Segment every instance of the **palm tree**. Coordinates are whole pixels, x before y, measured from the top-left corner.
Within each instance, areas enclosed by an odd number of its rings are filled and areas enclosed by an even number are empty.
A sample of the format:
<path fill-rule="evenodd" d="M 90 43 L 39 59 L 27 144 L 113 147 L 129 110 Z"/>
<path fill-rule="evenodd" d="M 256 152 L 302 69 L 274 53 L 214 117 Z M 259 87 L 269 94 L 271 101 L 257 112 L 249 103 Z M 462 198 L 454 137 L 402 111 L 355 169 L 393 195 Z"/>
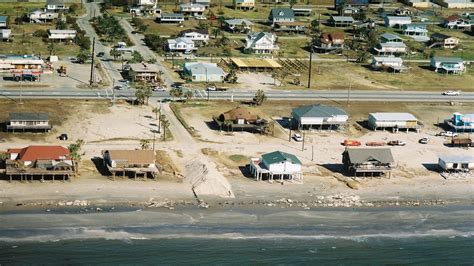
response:
<path fill-rule="evenodd" d="M 189 90 L 185 92 L 184 95 L 184 96 L 186 100 L 186 102 L 192 99 L 194 95 L 192 91 L 190 90 Z"/>
<path fill-rule="evenodd" d="M 150 140 L 146 139 L 140 139 L 140 146 L 142 150 L 148 150 L 150 147 Z"/>
<path fill-rule="evenodd" d="M 166 118 L 166 116 L 162 115 L 161 117 L 162 121 L 161 119 L 161 124 L 163 131 L 163 141 L 166 141 L 166 132 L 170 125 L 170 123 Z"/>
<path fill-rule="evenodd" d="M 221 29 L 217 27 L 212 29 L 212 34 L 213 34 L 215 39 L 217 39 L 217 36 L 221 33 Z"/>
<path fill-rule="evenodd" d="M 183 95 L 183 90 L 180 88 L 174 88 L 170 90 L 170 94 L 172 97 L 174 101 L 175 96 L 176 97 L 181 98 Z"/>
<path fill-rule="evenodd" d="M 146 95 L 145 97 L 144 90 L 140 88 L 137 88 L 135 92 L 135 95 L 137 103 L 140 104 L 140 105 L 145 103 Z"/>
<path fill-rule="evenodd" d="M 121 52 L 114 48 L 115 49 L 111 49 L 110 52 L 110 56 L 113 56 L 114 60 L 117 60 L 118 57 L 122 55 Z"/>
<path fill-rule="evenodd" d="M 81 160 L 81 156 L 80 152 L 82 147 L 84 143 L 84 140 L 80 139 L 77 139 L 75 143 L 71 144 L 68 146 L 68 150 L 70 151 L 71 158 L 73 159 L 74 167 L 74 171 L 77 172 L 78 165 Z"/>
<path fill-rule="evenodd" d="M 152 111 L 155 115 L 155 120 L 159 121 L 158 120 L 158 115 L 162 113 L 161 112 L 160 108 L 156 107 L 155 106 L 152 110 Z"/>
<path fill-rule="evenodd" d="M 274 85 L 276 85 L 276 80 L 278 77 L 278 72 L 274 71 L 273 71 L 271 75 L 271 76 L 274 80 Z"/>
<path fill-rule="evenodd" d="M 256 105 L 262 105 L 263 103 L 267 98 L 263 90 L 259 89 L 256 93 L 254 99 L 253 97 L 253 101 L 254 101 Z"/>

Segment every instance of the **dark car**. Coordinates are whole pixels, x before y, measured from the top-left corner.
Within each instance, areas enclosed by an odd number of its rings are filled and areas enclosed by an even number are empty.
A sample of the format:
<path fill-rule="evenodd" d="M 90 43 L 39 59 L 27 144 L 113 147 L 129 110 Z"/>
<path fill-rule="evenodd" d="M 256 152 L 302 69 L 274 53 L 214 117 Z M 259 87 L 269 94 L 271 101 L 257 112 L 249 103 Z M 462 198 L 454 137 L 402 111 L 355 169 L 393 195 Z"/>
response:
<path fill-rule="evenodd" d="M 102 57 L 106 55 L 105 54 L 104 52 L 100 52 L 99 53 L 98 52 L 96 56 L 98 57 Z"/>
<path fill-rule="evenodd" d="M 68 140 L 68 135 L 64 133 L 62 134 L 58 137 L 60 141 L 61 140 Z"/>

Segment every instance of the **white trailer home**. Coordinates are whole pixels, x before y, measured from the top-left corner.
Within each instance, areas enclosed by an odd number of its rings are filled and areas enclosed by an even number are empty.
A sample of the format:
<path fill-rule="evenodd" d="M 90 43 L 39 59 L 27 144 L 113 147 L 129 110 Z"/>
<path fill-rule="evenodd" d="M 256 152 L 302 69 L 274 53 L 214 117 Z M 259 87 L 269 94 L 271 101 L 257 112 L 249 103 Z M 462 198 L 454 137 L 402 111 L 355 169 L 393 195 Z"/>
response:
<path fill-rule="evenodd" d="M 443 156 L 439 156 L 438 163 L 439 167 L 444 171 L 470 171 L 474 170 L 474 156 L 464 155 L 441 155 Z"/>
<path fill-rule="evenodd" d="M 407 133 L 411 128 L 419 132 L 420 126 L 418 123 L 418 119 L 413 115 L 409 113 L 395 113 L 381 112 L 379 113 L 370 113 L 368 117 L 368 126 L 374 130 L 390 128 L 393 132 L 397 132 L 401 129 L 406 129 Z"/>

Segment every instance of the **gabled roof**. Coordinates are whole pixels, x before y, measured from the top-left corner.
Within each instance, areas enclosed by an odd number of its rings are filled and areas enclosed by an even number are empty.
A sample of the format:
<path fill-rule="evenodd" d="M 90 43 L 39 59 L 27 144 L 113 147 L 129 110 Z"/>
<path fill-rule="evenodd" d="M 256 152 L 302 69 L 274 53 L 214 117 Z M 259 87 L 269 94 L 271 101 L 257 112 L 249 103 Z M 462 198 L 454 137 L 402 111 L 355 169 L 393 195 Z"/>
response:
<path fill-rule="evenodd" d="M 294 18 L 294 13 L 293 9 L 289 8 L 272 8 L 272 9 L 270 14 L 272 18 Z"/>
<path fill-rule="evenodd" d="M 46 113 L 10 113 L 9 116 L 9 121 L 48 121 L 48 114 Z"/>
<path fill-rule="evenodd" d="M 175 39 L 169 39 L 167 40 L 169 44 L 177 43 L 181 43 L 183 42 L 187 44 L 194 44 L 193 40 L 187 38 L 181 37 L 179 37 Z"/>
<path fill-rule="evenodd" d="M 374 113 L 369 113 L 369 117 L 372 117 L 378 121 L 416 121 L 418 120 L 414 115 L 410 113 L 394 112 L 378 112 Z"/>
<path fill-rule="evenodd" d="M 465 61 L 461 58 L 455 57 L 434 57 L 431 59 L 435 62 L 442 62 L 457 63 L 461 63 Z"/>
<path fill-rule="evenodd" d="M 19 152 L 18 159 L 22 161 L 50 160 L 71 159 L 70 155 L 70 151 L 68 149 L 61 146 L 36 146 L 32 145 L 24 148 Z M 13 149 L 6 151 L 9 153 L 17 153 L 18 149 Z"/>
<path fill-rule="evenodd" d="M 439 159 L 445 162 L 446 163 L 474 163 L 474 156 L 466 155 L 443 155 L 439 156 Z"/>
<path fill-rule="evenodd" d="M 75 34 L 78 32 L 75 30 L 60 30 L 52 29 L 48 29 L 48 32 L 51 34 Z"/>
<path fill-rule="evenodd" d="M 257 116 L 251 112 L 246 108 L 240 107 L 240 106 L 225 112 L 221 115 L 224 121 L 230 120 L 233 121 L 240 119 L 244 119 L 248 121 L 255 121 L 257 120 Z"/>
<path fill-rule="evenodd" d="M 411 23 L 411 17 L 407 16 L 390 16 L 388 15 L 384 17 L 388 20 L 403 21 L 410 21 Z"/>
<path fill-rule="evenodd" d="M 373 59 L 378 62 L 385 63 L 403 63 L 403 62 L 402 58 L 393 56 L 374 56 Z"/>
<path fill-rule="evenodd" d="M 276 163 L 278 163 L 286 161 L 301 165 L 302 164 L 301 162 L 295 155 L 279 151 L 275 151 L 270 153 L 264 154 L 262 156 L 262 160 L 268 165 Z"/>
<path fill-rule="evenodd" d="M 155 164 L 155 154 L 153 150 L 108 150 L 109 155 L 111 160 L 117 161 L 126 162 L 129 164 Z"/>
<path fill-rule="evenodd" d="M 390 148 L 347 148 L 345 152 L 349 157 L 350 162 L 354 164 L 359 164 L 374 160 L 384 164 L 389 163 L 394 163 L 394 159 Z"/>
<path fill-rule="evenodd" d="M 382 38 L 389 41 L 392 40 L 404 40 L 401 37 L 395 34 L 389 33 L 385 33 L 381 35 L 381 39 Z"/>
<path fill-rule="evenodd" d="M 295 107 L 292 111 L 293 115 L 297 115 L 299 117 L 322 117 L 343 116 L 343 115 L 347 116 L 347 114 L 343 109 L 336 107 L 318 104 L 314 104 L 316 105 L 311 105 L 303 106 L 296 108 Z"/>
<path fill-rule="evenodd" d="M 226 23 L 230 25 L 242 25 L 244 22 L 246 26 L 251 26 L 255 24 L 250 21 L 246 19 L 228 19 L 230 20 L 225 20 L 225 24 Z"/>
<path fill-rule="evenodd" d="M 223 68 L 218 67 L 216 63 L 212 63 L 194 62 L 186 62 L 184 66 L 185 69 L 192 74 L 206 75 L 223 75 L 224 73 L 225 72 L 221 69 Z"/>
<path fill-rule="evenodd" d="M 62 0 L 47 0 L 47 5 L 63 5 L 66 3 Z"/>
<path fill-rule="evenodd" d="M 163 17 L 169 17 L 180 18 L 184 18 L 184 15 L 180 13 L 164 13 L 160 16 Z"/>
<path fill-rule="evenodd" d="M 349 16 L 331 16 L 331 20 L 335 21 L 336 22 L 353 22 L 356 21 L 352 18 L 354 17 Z"/>
<path fill-rule="evenodd" d="M 7 16 L 0 16 L 0 22 L 6 23 L 7 21 Z"/>
<path fill-rule="evenodd" d="M 453 38 L 454 37 L 450 36 L 440 33 L 434 33 L 430 36 L 435 39 L 439 39 L 444 40 L 449 38 Z"/>
<path fill-rule="evenodd" d="M 197 33 L 204 34 L 209 34 L 208 31 L 208 29 L 187 29 L 182 31 L 181 30 L 180 35 L 183 35 L 187 33 L 195 33 L 193 32 Z"/>

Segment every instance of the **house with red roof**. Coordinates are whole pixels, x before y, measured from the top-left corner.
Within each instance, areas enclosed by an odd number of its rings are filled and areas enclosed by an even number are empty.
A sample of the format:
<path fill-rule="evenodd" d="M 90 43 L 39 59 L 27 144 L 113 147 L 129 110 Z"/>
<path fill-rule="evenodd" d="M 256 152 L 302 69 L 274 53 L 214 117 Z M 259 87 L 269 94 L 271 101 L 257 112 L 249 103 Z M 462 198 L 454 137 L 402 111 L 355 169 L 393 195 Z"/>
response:
<path fill-rule="evenodd" d="M 69 150 L 65 147 L 53 145 L 33 145 L 22 148 L 12 148 L 7 150 L 8 158 L 6 161 L 6 174 L 12 179 L 13 176 L 20 176 L 21 179 L 31 177 L 32 180 L 34 176 L 41 176 L 42 181 L 45 175 L 52 175 L 54 180 L 54 175 L 62 175 L 64 179 L 74 174 L 74 163 Z"/>

